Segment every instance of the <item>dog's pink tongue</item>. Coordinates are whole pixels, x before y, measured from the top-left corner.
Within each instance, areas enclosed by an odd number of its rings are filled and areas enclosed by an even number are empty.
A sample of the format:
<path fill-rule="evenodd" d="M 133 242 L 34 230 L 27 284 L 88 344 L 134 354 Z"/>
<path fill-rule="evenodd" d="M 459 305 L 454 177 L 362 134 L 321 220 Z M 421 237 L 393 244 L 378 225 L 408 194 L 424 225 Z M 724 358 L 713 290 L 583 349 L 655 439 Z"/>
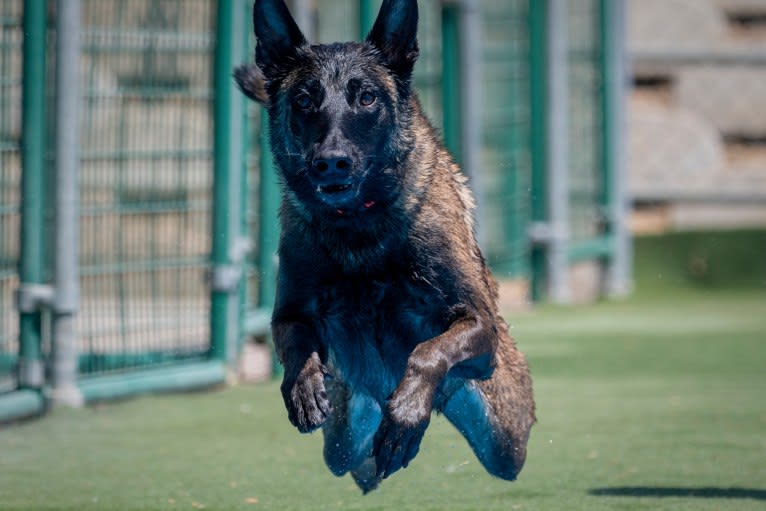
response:
<path fill-rule="evenodd" d="M 372 207 L 376 204 L 376 201 L 368 201 L 363 203 L 364 209 L 368 209 Z M 337 208 L 336 210 L 336 214 L 340 216 L 345 215 L 345 210 L 341 208 Z"/>

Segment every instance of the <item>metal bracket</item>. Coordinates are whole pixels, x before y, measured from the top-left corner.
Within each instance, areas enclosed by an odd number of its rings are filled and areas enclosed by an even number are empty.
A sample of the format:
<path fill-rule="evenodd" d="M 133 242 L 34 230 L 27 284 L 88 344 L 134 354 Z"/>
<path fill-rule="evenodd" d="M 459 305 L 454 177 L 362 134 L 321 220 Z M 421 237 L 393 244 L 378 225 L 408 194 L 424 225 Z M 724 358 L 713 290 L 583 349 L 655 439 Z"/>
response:
<path fill-rule="evenodd" d="M 208 273 L 208 279 L 209 285 L 212 291 L 217 292 L 232 293 L 237 291 L 242 273 L 241 269 L 238 265 L 232 264 L 225 264 L 213 266 Z"/>
<path fill-rule="evenodd" d="M 32 388 L 41 388 L 45 383 L 45 367 L 42 361 L 36 359 L 30 360 L 22 358 L 18 359 L 16 366 L 17 377 L 20 384 L 25 387 Z"/>
<path fill-rule="evenodd" d="M 549 244 L 555 241 L 565 241 L 569 240 L 569 234 L 564 225 L 547 222 L 533 222 L 527 230 L 529 238 L 534 245 L 544 245 Z"/>
<path fill-rule="evenodd" d="M 52 306 L 54 300 L 55 292 L 54 287 L 48 284 L 26 283 L 21 283 L 15 293 L 15 305 L 17 310 L 22 313 L 31 313 L 38 312 L 41 308 Z"/>
<path fill-rule="evenodd" d="M 252 250 L 253 246 L 253 242 L 249 238 L 241 236 L 236 238 L 230 250 L 232 259 L 235 263 L 239 263 L 244 261 L 248 253 Z"/>
<path fill-rule="evenodd" d="M 245 261 L 247 254 L 252 248 L 252 243 L 249 238 L 243 237 L 237 237 L 232 245 L 230 251 L 231 263 L 214 265 L 208 272 L 206 277 L 211 290 L 217 292 L 232 293 L 237 291 L 243 273 L 241 265 Z"/>

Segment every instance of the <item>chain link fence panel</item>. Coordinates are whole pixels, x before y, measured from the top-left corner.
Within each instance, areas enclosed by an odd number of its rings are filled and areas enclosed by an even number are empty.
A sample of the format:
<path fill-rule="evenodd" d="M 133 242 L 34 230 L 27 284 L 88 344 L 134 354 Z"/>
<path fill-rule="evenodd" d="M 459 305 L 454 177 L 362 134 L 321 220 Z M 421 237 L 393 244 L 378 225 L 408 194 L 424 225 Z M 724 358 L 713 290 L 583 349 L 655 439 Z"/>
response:
<path fill-rule="evenodd" d="M 212 61 L 215 39 L 215 2 L 208 0 L 85 0 L 83 4 L 82 61 L 83 89 L 81 193 L 81 268 L 82 303 L 78 326 L 82 373 L 92 375 L 205 357 L 209 349 L 208 290 L 205 278 L 209 255 L 212 176 Z"/>
<path fill-rule="evenodd" d="M 18 352 L 18 319 L 15 313 L 13 294 L 18 285 L 17 265 L 19 254 L 21 167 L 20 154 L 21 132 L 22 51 L 22 3 L 14 0 L 0 0 L 0 393 L 17 388 L 14 371 Z"/>

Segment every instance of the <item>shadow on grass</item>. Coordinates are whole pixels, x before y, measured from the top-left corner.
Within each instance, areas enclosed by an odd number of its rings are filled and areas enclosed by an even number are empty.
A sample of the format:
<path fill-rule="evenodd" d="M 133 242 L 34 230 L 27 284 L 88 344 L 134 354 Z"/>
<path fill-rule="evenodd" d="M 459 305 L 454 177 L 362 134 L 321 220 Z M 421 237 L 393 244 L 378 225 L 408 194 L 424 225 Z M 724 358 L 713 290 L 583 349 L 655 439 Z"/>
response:
<path fill-rule="evenodd" d="M 597 488 L 587 491 L 592 496 L 643 497 L 665 498 L 669 497 L 718 499 L 743 499 L 766 500 L 766 490 L 762 489 L 743 488 L 695 487 L 660 487 L 639 486 L 635 487 L 621 487 Z"/>

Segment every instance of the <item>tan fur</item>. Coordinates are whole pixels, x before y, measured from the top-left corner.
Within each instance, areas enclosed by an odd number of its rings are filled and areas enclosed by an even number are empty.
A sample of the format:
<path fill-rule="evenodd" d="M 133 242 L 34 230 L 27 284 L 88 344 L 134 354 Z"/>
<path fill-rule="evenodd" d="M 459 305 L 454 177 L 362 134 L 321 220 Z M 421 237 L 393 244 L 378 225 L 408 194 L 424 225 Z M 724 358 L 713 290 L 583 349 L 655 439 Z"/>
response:
<path fill-rule="evenodd" d="M 474 290 L 494 316 L 498 340 L 495 356 L 495 371 L 489 380 L 476 382 L 491 410 L 490 419 L 497 430 L 512 439 L 512 452 L 506 453 L 523 464 L 529 432 L 536 419 L 531 380 L 527 362 L 523 354 L 518 350 L 498 309 L 499 296 L 497 283 L 486 265 L 475 238 L 473 213 L 475 206 L 473 195 L 467 184 L 467 179 L 440 142 L 430 125 L 423 117 L 417 115 L 414 130 L 420 154 L 412 164 L 425 171 L 417 173 L 416 188 L 422 190 L 425 195 L 419 221 L 428 226 L 439 226 L 447 239 L 466 278 L 474 284 Z M 516 403 L 516 407 L 493 407 L 491 403 Z"/>

